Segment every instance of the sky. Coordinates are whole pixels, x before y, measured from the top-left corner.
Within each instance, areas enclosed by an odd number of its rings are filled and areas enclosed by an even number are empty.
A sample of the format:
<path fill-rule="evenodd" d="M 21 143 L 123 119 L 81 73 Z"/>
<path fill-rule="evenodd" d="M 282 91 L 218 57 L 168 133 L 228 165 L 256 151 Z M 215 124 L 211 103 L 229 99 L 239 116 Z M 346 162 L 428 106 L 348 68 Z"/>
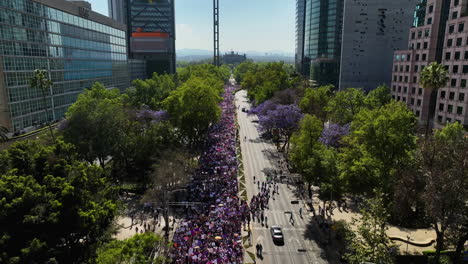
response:
<path fill-rule="evenodd" d="M 277 51 L 293 53 L 295 48 L 295 0 L 220 0 L 220 51 L 228 51 L 232 50 L 241 52 L 252 51 L 268 52 Z M 212 13 L 213 1 L 209 0 L 176 0 L 176 49 L 194 49 L 213 50 L 213 17 Z M 108 15 L 107 0 L 86 0 L 91 3 L 94 11 Z"/>

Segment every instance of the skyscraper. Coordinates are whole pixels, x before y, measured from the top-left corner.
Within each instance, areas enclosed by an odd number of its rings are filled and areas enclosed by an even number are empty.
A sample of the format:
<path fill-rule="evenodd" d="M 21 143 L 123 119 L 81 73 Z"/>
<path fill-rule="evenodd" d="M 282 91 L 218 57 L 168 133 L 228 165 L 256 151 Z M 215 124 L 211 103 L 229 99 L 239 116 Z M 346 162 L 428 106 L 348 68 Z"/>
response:
<path fill-rule="evenodd" d="M 62 118 L 70 105 L 75 102 L 79 94 L 96 82 L 102 82 L 106 87 L 124 89 L 128 87 L 127 53 L 125 25 L 119 23 L 89 9 L 89 4 L 68 2 L 61 0 L 5 0 L 0 3 L 0 125 L 7 127 L 11 131 L 17 131 Z M 48 71 L 49 78 L 54 84 L 46 94 L 45 104 L 40 90 L 29 88 L 29 80 L 33 75 L 35 69 L 44 69 Z M 47 116 L 46 106 L 51 110 Z"/>
<path fill-rule="evenodd" d="M 408 36 L 404 26 L 410 24 L 412 20 L 414 7 L 419 0 L 317 0 L 297 0 L 296 37 L 296 62 L 298 71 L 314 80 L 320 85 L 332 84 L 337 88 L 343 89 L 353 87 L 369 90 L 376 88 L 380 84 L 391 85 L 392 55 L 394 50 L 401 49 L 406 46 Z M 304 11 L 304 32 L 301 31 L 301 15 Z M 304 34 L 304 48 L 301 50 L 301 38 Z"/>
<path fill-rule="evenodd" d="M 305 4 L 305 22 L 304 45 L 304 53 L 303 70 L 306 74 L 310 74 L 310 78 L 316 81 L 319 85 L 332 84 L 338 87 L 339 68 L 341 52 L 341 46 L 343 10 L 344 0 L 307 0 Z"/>
<path fill-rule="evenodd" d="M 129 58 L 133 60 L 146 60 L 146 67 L 147 77 L 151 77 L 153 72 L 162 73 L 175 73 L 175 19 L 174 0 L 108 0 L 109 14 L 112 18 L 122 23 L 127 24 L 127 35 L 129 46 Z"/>
<path fill-rule="evenodd" d="M 368 91 L 374 89 L 383 83 L 390 87 L 394 51 L 406 48 L 408 41 L 408 28 L 413 22 L 413 13 L 415 5 L 421 0 L 368 0 L 364 1 L 346 0 L 344 6 L 344 13 L 340 65 L 339 90 L 354 87 L 362 88 Z"/>
<path fill-rule="evenodd" d="M 306 0 L 296 0 L 296 47 L 295 58 L 296 68 L 298 72 L 304 75 L 307 74 L 303 71 L 304 49 L 305 26 L 305 22 Z"/>
<path fill-rule="evenodd" d="M 429 119 L 429 125 L 439 129 L 447 123 L 458 122 L 466 127 L 468 126 L 468 62 L 468 29 L 465 25 L 468 25 L 468 0 L 422 0 L 416 9 L 413 26 L 410 30 L 408 49 L 396 51 L 394 55 L 392 91 L 392 97 L 396 100 L 403 102 L 416 114 L 421 124 L 425 124 Z M 429 89 L 425 89 L 419 85 L 421 71 L 428 65 L 434 61 L 443 64 L 448 71 L 449 80 L 445 87 L 440 88 L 436 94 Z"/>

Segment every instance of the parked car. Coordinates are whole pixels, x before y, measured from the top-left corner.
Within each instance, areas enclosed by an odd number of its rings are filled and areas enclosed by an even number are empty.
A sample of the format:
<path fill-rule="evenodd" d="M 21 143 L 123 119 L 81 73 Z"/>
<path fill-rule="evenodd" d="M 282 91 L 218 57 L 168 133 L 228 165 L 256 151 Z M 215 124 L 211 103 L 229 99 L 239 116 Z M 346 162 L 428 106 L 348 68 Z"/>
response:
<path fill-rule="evenodd" d="M 282 232 L 281 227 L 277 226 L 272 226 L 270 229 L 271 235 L 274 243 L 275 242 L 280 243 L 284 243 L 284 237 Z"/>
<path fill-rule="evenodd" d="M 246 110 L 244 106 L 241 110 L 243 111 L 241 112 L 246 112 Z"/>

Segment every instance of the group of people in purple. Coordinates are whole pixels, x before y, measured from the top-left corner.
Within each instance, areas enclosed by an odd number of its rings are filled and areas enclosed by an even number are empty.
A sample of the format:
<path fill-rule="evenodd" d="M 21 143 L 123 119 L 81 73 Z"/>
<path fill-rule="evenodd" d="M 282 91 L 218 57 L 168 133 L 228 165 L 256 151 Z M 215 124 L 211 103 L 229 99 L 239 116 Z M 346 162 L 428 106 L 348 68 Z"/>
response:
<path fill-rule="evenodd" d="M 243 254 L 241 234 L 242 225 L 249 214 L 247 203 L 239 201 L 238 193 L 236 147 L 235 109 L 233 92 L 235 88 L 231 84 L 225 87 L 224 99 L 220 104 L 222 111 L 221 119 L 217 124 L 213 125 L 204 146 L 199 162 L 200 166 L 193 176 L 193 181 L 188 185 L 190 202 L 200 204 L 189 209 L 187 219 L 182 221 L 173 238 L 174 246 L 171 257 L 174 263 L 218 264 L 223 263 L 239 264 L 243 262 Z"/>

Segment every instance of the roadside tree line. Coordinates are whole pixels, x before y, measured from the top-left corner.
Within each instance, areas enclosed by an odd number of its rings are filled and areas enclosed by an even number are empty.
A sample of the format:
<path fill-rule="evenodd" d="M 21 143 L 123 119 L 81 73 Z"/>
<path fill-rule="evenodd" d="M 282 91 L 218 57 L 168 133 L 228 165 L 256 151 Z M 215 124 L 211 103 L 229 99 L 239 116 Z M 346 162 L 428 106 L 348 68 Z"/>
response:
<path fill-rule="evenodd" d="M 238 66 L 235 73 L 254 105 L 250 113 L 258 115 L 260 128 L 275 140 L 284 144 L 278 144 L 279 150 L 287 152 L 292 168 L 301 175 L 306 184 L 320 187 L 319 196 L 324 202 L 323 208 L 331 207 L 333 202 L 341 203 L 344 195 L 363 197 L 375 203 L 381 202 L 384 209 L 375 210 L 375 212 L 389 212 L 379 216 L 383 223 L 389 222 L 402 226 L 414 228 L 432 226 L 437 234 L 435 264 L 439 261 L 440 251 L 451 248 L 455 251 L 454 260 L 459 261 L 463 246 L 468 237 L 468 162 L 468 141 L 463 126 L 458 123 L 447 124 L 443 129 L 422 135 L 417 133 L 418 124 L 416 116 L 402 103 L 392 100 L 389 88 L 383 85 L 367 93 L 361 89 L 352 88 L 337 92 L 333 86 L 311 87 L 308 82 L 293 74 L 289 74 L 281 63 L 258 65 L 246 63 Z M 424 68 L 421 86 L 433 92 L 444 85 L 446 72 L 437 64 Z M 352 254 L 364 253 L 356 261 L 377 261 L 375 252 L 349 247 Z M 361 245 L 362 249 L 370 245 Z"/>
<path fill-rule="evenodd" d="M 50 145 L 41 145 L 34 141 L 18 142 L 0 154 L 0 263 L 127 263 L 131 260 L 135 263 L 147 263 L 149 255 L 155 242 L 160 243 L 161 239 L 153 235 L 141 235 L 122 242 L 113 241 L 111 237 L 115 230 L 114 222 L 122 207 L 118 199 L 121 187 L 129 183 L 137 184 L 139 193 L 149 192 L 145 197 L 150 197 L 155 191 L 173 184 L 187 182 L 190 168 L 183 169 L 177 168 L 178 178 L 169 183 L 161 171 L 167 156 L 176 156 L 191 166 L 195 166 L 199 148 L 210 126 L 219 120 L 220 113 L 219 104 L 224 82 L 228 80 L 231 72 L 225 67 L 217 68 L 211 65 L 197 65 L 179 69 L 175 75 L 153 75 L 151 79 L 134 81 L 131 88 L 123 93 L 116 89 L 107 89 L 99 82 L 79 95 L 77 101 L 68 110 L 64 120 L 60 122 L 57 131 L 51 131 Z M 50 84 L 44 74 L 33 82 Z"/>

